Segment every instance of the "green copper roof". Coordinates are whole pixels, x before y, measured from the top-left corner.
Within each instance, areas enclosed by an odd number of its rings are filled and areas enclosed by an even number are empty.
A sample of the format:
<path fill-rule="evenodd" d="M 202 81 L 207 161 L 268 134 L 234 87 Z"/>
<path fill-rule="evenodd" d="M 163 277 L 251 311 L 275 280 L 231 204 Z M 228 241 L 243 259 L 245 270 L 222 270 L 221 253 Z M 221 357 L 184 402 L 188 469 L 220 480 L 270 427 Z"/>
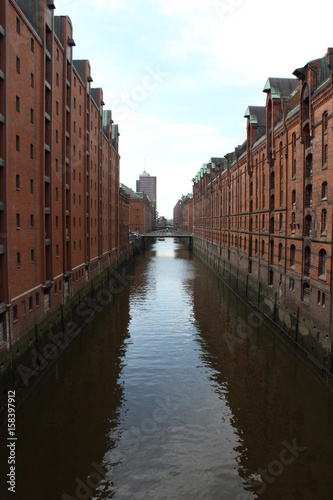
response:
<path fill-rule="evenodd" d="M 255 124 L 259 123 L 257 121 L 257 117 L 253 114 L 250 113 L 250 107 L 249 105 L 245 112 L 244 117 L 246 118 L 250 118 L 250 122 L 251 124 Z"/>
<path fill-rule="evenodd" d="M 280 94 L 278 90 L 273 88 L 271 85 L 270 78 L 268 78 L 266 82 L 265 87 L 264 86 L 263 92 L 271 92 L 271 97 L 274 98 L 280 98 Z"/>

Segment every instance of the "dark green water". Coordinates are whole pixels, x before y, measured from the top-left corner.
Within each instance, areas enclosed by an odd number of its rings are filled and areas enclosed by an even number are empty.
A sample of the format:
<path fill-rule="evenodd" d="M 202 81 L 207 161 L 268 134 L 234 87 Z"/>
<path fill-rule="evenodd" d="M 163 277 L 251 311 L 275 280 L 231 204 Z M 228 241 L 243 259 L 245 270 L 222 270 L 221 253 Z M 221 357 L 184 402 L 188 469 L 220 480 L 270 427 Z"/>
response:
<path fill-rule="evenodd" d="M 333 435 L 333 397 L 314 376 L 269 330 L 260 317 L 237 300 L 201 262 L 191 256 L 186 248 L 170 240 L 158 243 L 129 270 L 121 293 L 114 294 L 112 302 L 80 335 L 59 361 L 47 374 L 17 415 L 16 470 L 16 494 L 6 491 L 7 455 L 5 431 L 1 431 L 1 499 L 12 498 L 23 500 L 84 499 L 265 499 L 333 499 L 332 455 Z"/>

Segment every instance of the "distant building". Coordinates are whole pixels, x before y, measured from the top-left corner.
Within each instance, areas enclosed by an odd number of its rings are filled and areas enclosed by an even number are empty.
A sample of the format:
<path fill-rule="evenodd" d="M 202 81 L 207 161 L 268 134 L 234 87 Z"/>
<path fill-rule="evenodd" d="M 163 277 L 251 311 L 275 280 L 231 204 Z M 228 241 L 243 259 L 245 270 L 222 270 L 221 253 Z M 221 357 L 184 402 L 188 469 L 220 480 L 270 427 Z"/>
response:
<path fill-rule="evenodd" d="M 139 192 L 144 193 L 147 195 L 154 206 L 154 215 L 156 215 L 157 193 L 157 180 L 156 176 L 151 176 L 145 171 L 139 176 L 139 180 L 136 183 L 136 191 Z"/>
<path fill-rule="evenodd" d="M 133 190 L 122 184 L 121 183 L 121 188 L 124 193 L 128 196 L 130 200 L 129 205 L 129 218 L 130 222 L 129 227 L 129 231 L 132 232 L 138 231 L 142 234 L 146 233 L 151 231 L 153 226 L 154 210 L 154 206 L 151 201 L 149 197 L 146 193 L 138 192 L 134 192 Z"/>
<path fill-rule="evenodd" d="M 193 232 L 193 196 L 190 192 L 188 195 L 183 195 L 182 197 L 176 204 L 173 211 L 173 223 L 175 227 L 183 231 L 191 233 Z"/>

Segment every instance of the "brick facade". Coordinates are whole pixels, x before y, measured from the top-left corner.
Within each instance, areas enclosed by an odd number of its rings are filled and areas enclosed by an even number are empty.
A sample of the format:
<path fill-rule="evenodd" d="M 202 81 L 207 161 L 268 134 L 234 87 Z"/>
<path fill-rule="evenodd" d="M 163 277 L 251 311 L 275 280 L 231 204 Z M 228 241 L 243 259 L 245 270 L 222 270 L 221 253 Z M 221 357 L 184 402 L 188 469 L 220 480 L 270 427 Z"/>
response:
<path fill-rule="evenodd" d="M 70 18 L 54 16 L 54 2 L 47 0 L 31 2 L 9 0 L 0 4 L 0 328 L 0 350 L 8 348 L 48 314 L 52 312 L 91 280 L 119 258 L 119 138 L 118 126 L 113 124 L 111 111 L 104 111 L 103 92 L 101 88 L 92 88 L 91 66 L 88 60 L 73 60 L 73 27 Z M 122 254 L 129 248 L 122 242 Z"/>
<path fill-rule="evenodd" d="M 284 79 L 269 78 L 265 85 L 266 107 L 249 106 L 245 114 L 247 121 L 247 136 L 244 144 L 222 158 L 214 158 L 202 167 L 194 179 L 193 191 L 195 247 L 219 272 L 228 277 L 229 282 L 257 306 L 266 306 L 270 317 L 297 343 L 326 368 L 332 370 L 332 256 L 333 114 L 333 50 L 328 48 L 328 54 L 294 71 L 296 78 Z"/>
<path fill-rule="evenodd" d="M 129 197 L 130 201 L 129 214 L 130 220 L 129 224 L 129 228 L 130 232 L 138 231 L 142 234 L 152 231 L 154 218 L 155 205 L 151 201 L 149 197 L 143 192 L 135 192 L 126 186 L 122 184 L 122 188 Z"/>
<path fill-rule="evenodd" d="M 173 224 L 178 230 L 178 228 L 182 231 L 186 232 L 193 233 L 193 197 L 192 193 L 187 195 L 183 195 L 181 199 L 177 202 L 173 210 Z"/>

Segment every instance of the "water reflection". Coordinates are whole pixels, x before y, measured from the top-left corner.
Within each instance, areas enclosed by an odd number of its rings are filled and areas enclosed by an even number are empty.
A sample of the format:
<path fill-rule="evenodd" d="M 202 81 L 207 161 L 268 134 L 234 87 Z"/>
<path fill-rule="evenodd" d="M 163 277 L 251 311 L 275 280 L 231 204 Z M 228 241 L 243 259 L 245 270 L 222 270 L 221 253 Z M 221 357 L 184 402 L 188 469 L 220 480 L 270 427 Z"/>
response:
<path fill-rule="evenodd" d="M 18 415 L 17 499 L 109 498 L 130 499 L 250 499 L 255 498 L 282 499 L 331 499 L 333 483 L 330 464 L 332 444 L 332 397 L 313 376 L 266 327 L 262 320 L 237 299 L 216 277 L 188 252 L 187 248 L 171 240 L 157 243 L 145 256 L 138 257 L 123 292 L 114 296 L 110 307 L 97 316 L 40 384 Z M 4 464 L 6 450 L 2 439 L 0 452 Z M 1 484 L 0 497 L 6 499 L 5 485 Z"/>

